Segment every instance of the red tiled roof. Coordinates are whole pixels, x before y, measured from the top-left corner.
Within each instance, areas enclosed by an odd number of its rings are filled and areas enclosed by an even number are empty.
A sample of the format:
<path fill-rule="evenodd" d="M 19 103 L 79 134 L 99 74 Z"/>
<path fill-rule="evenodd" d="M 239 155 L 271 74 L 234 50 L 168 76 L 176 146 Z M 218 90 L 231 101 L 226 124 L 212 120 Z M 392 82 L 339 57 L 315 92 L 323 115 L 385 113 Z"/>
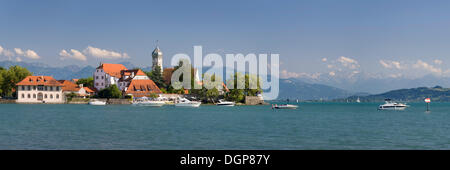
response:
<path fill-rule="evenodd" d="M 71 81 L 75 83 L 80 79 L 72 79 Z"/>
<path fill-rule="evenodd" d="M 80 89 L 79 85 L 76 84 L 71 81 L 67 80 L 58 80 L 58 82 L 59 82 L 63 85 L 62 90 L 63 92 L 67 91 L 76 92 L 80 90 Z"/>
<path fill-rule="evenodd" d="M 63 86 L 63 85 L 52 77 L 50 76 L 27 76 L 27 77 L 15 85 L 36 85 L 53 86 Z"/>
<path fill-rule="evenodd" d="M 138 69 L 133 69 L 135 70 L 121 70 L 121 74 L 122 78 L 124 76 L 131 76 L 133 72 L 134 74 L 134 76 L 147 76 L 142 70 Z"/>
<path fill-rule="evenodd" d="M 88 87 L 82 87 L 84 88 L 86 92 L 91 93 L 96 92 L 94 90 Z"/>
<path fill-rule="evenodd" d="M 161 93 L 161 91 L 160 90 L 152 80 L 146 79 L 144 80 L 141 79 L 137 80 L 132 80 L 126 92 L 124 93 L 129 94 L 131 94 L 136 97 L 148 96 L 149 95 L 152 93 Z"/>
<path fill-rule="evenodd" d="M 121 75 L 121 71 L 123 70 L 127 70 L 127 69 L 124 65 L 120 64 L 112 64 L 108 63 L 104 63 L 100 66 L 96 68 L 99 69 L 103 69 L 105 73 L 106 73 L 114 77 L 119 77 L 120 79 Z"/>
<path fill-rule="evenodd" d="M 166 84 L 170 84 L 171 82 L 171 78 L 174 71 L 174 68 L 164 68 L 163 71 L 163 77 L 164 81 Z"/>

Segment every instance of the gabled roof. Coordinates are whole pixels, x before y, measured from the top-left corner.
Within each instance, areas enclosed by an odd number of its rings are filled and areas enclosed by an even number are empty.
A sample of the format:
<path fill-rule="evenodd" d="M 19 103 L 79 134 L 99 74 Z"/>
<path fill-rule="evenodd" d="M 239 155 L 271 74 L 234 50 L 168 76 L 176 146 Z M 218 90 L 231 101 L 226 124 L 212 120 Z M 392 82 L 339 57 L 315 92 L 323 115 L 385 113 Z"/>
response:
<path fill-rule="evenodd" d="M 105 73 L 106 73 L 114 77 L 119 77 L 120 79 L 121 75 L 121 71 L 123 70 L 127 70 L 127 69 L 124 65 L 120 64 L 112 64 L 108 63 L 104 63 L 100 66 L 96 68 L 99 69 L 103 69 Z"/>
<path fill-rule="evenodd" d="M 88 87 L 82 87 L 84 88 L 86 92 L 91 93 L 96 92 L 94 90 Z"/>
<path fill-rule="evenodd" d="M 36 85 L 53 86 L 61 86 L 63 85 L 52 77 L 50 76 L 27 76 L 27 77 L 23 79 L 23 80 L 16 84 L 17 85 Z"/>
<path fill-rule="evenodd" d="M 160 89 L 159 89 L 153 81 L 149 79 L 141 79 L 137 80 L 136 79 L 132 80 L 125 93 L 127 94 L 131 94 L 136 97 L 148 96 L 149 95 L 152 93 L 161 93 Z"/>
<path fill-rule="evenodd" d="M 80 90 L 80 89 L 79 85 L 78 85 L 71 81 L 67 80 L 58 80 L 58 82 L 59 82 L 63 85 L 62 90 L 63 92 L 67 91 L 76 92 Z"/>

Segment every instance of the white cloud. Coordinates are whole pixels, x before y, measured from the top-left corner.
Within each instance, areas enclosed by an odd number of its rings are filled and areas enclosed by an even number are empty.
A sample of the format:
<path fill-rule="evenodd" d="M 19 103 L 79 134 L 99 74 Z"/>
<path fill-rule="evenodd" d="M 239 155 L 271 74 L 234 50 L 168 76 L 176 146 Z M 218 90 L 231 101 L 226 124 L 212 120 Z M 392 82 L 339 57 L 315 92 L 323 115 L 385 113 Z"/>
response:
<path fill-rule="evenodd" d="M 403 69 L 407 67 L 403 65 L 400 62 L 396 61 L 380 60 L 379 59 L 379 63 L 385 68 L 390 68 Z"/>
<path fill-rule="evenodd" d="M 325 62 L 329 59 L 326 58 L 322 58 L 322 61 Z"/>
<path fill-rule="evenodd" d="M 24 55 L 24 53 L 22 49 L 18 48 L 14 48 L 15 53 L 20 56 Z"/>
<path fill-rule="evenodd" d="M 433 61 L 435 64 L 441 65 L 443 62 L 442 60 L 437 59 Z"/>
<path fill-rule="evenodd" d="M 65 50 L 60 50 L 62 51 L 58 54 L 61 56 L 61 59 L 70 58 L 78 60 L 85 61 L 87 60 L 87 58 L 84 54 L 77 50 L 73 49 L 72 50 L 71 48 L 70 53 Z"/>
<path fill-rule="evenodd" d="M 398 74 L 389 74 L 388 77 L 394 78 L 398 78 L 404 76 L 400 73 L 396 73 Z"/>
<path fill-rule="evenodd" d="M 21 56 L 33 59 L 38 59 L 41 57 L 34 51 L 29 49 L 25 51 L 21 50 L 23 49 L 18 48 L 14 48 L 14 50 L 16 54 L 16 56 Z M 14 54 L 10 54 L 11 57 Z"/>
<path fill-rule="evenodd" d="M 28 50 L 26 51 L 24 56 L 32 59 L 39 59 L 40 57 L 35 51 L 31 50 Z"/>
<path fill-rule="evenodd" d="M 330 76 L 335 76 L 336 74 L 336 73 L 332 71 L 330 72 L 329 73 Z"/>
<path fill-rule="evenodd" d="M 0 46 L 0 55 L 2 55 L 3 50 L 4 50 L 2 46 Z"/>
<path fill-rule="evenodd" d="M 16 57 L 16 61 L 19 62 L 23 61 L 22 60 L 20 57 Z"/>
<path fill-rule="evenodd" d="M 343 65 L 345 67 L 352 69 L 356 69 L 360 67 L 360 64 L 359 66 L 358 61 L 354 60 L 354 59 L 342 56 L 336 60 Z"/>
<path fill-rule="evenodd" d="M 113 59 L 130 58 L 127 53 L 121 53 L 107 50 L 93 47 L 92 46 L 88 46 L 87 48 L 83 50 L 83 53 L 86 55 L 90 55 L 90 56 L 98 58 Z"/>
<path fill-rule="evenodd" d="M 437 68 L 432 65 L 429 64 L 421 60 L 419 60 L 412 66 L 415 68 L 419 69 L 423 69 L 430 72 L 438 74 L 441 74 L 442 73 L 442 69 L 441 68 Z"/>

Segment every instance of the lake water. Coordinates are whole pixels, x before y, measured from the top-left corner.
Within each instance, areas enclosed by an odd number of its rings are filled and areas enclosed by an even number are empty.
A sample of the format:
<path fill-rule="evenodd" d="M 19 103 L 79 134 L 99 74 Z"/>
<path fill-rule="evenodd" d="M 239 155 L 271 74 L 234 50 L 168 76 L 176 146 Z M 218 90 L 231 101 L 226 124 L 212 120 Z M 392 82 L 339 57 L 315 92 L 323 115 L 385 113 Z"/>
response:
<path fill-rule="evenodd" d="M 272 110 L 270 106 L 247 106 L 225 107 L 209 106 L 203 105 L 199 108 L 179 108 L 172 106 L 164 106 L 160 108 L 146 107 L 139 107 L 128 105 L 93 106 L 88 105 L 16 104 L 0 104 L 0 149 L 450 149 L 450 103 L 431 103 L 431 113 L 425 113 L 426 105 L 423 103 L 414 103 L 404 111 L 377 111 L 378 103 L 299 103 L 300 108 L 296 110 Z"/>

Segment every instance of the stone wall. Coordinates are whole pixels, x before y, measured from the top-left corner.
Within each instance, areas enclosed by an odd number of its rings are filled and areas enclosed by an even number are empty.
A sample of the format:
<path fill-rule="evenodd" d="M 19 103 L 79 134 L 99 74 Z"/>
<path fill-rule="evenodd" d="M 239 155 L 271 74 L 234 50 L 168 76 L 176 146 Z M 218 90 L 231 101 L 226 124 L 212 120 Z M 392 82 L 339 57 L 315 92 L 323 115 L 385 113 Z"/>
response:
<path fill-rule="evenodd" d="M 246 96 L 245 99 L 245 104 L 248 105 L 261 105 L 266 104 L 263 99 L 262 101 L 261 98 L 257 96 Z"/>
<path fill-rule="evenodd" d="M 1 104 L 12 103 L 16 103 L 16 99 L 1 99 L 0 97 L 0 102 Z"/>
<path fill-rule="evenodd" d="M 131 99 L 109 99 L 108 101 L 107 99 L 107 104 L 131 104 Z"/>

